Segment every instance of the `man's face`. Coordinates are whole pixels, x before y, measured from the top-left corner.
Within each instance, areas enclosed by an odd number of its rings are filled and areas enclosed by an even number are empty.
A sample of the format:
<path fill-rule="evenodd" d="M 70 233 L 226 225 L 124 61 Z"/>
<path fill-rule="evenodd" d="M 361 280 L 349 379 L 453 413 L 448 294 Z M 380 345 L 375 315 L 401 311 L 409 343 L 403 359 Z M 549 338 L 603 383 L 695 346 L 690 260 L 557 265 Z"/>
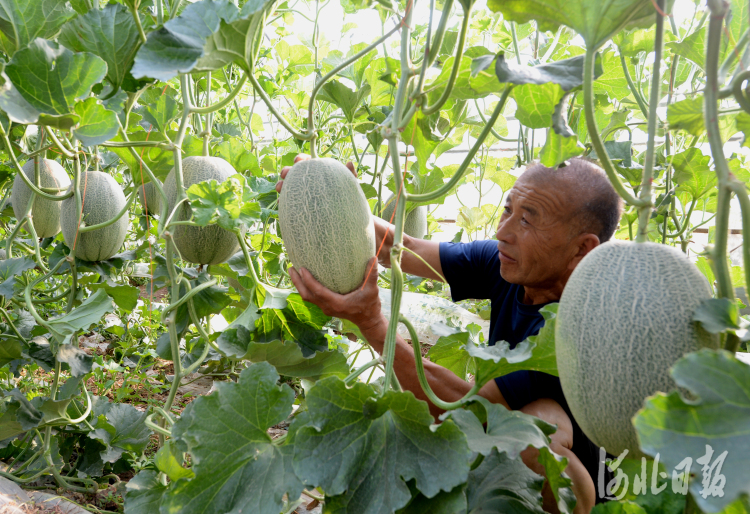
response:
<path fill-rule="evenodd" d="M 568 270 L 568 264 L 578 252 L 571 226 L 571 221 L 574 205 L 569 186 L 561 181 L 546 181 L 527 172 L 519 178 L 507 196 L 496 234 L 501 265 L 501 276 L 508 282 L 534 288 L 553 287 L 561 282 L 565 282 L 572 270 Z"/>

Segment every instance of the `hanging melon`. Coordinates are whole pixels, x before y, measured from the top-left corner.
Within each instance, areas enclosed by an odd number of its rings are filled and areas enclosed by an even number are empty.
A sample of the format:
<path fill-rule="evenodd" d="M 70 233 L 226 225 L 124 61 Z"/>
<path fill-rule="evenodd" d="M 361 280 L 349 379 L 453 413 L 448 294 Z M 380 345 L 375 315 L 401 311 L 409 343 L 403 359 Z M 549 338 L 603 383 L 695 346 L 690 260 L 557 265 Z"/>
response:
<path fill-rule="evenodd" d="M 138 190 L 139 199 L 144 213 L 148 215 L 160 214 L 161 204 L 161 196 L 158 191 L 153 182 L 149 182 L 144 185 L 142 184 L 136 186 Z"/>
<path fill-rule="evenodd" d="M 616 241 L 603 244 L 588 254 L 574 270 L 564 289 L 559 306 L 556 327 L 556 349 L 558 370 L 564 394 L 574 417 L 589 438 L 612 454 L 619 455 L 628 448 L 630 457 L 641 455 L 632 419 L 647 397 L 659 392 L 668 392 L 676 387 L 668 370 L 682 355 L 704 348 L 719 348 L 719 337 L 706 332 L 693 321 L 693 314 L 702 301 L 711 298 L 711 291 L 706 279 L 681 251 L 662 244 Z"/>
<path fill-rule="evenodd" d="M 412 237 L 421 239 L 425 237 L 428 231 L 427 212 L 427 206 L 423 205 L 415 208 L 410 212 L 407 213 L 404 223 L 404 233 Z M 382 212 L 381 218 L 392 223 L 391 218 L 393 214 L 396 204 L 394 200 L 394 195 L 391 195 L 385 203 L 385 207 Z"/>
<path fill-rule="evenodd" d="M 291 261 L 296 268 L 304 267 L 320 282 L 328 288 L 342 294 L 349 293 L 361 284 L 365 276 L 368 260 L 375 255 L 375 240 L 374 227 L 368 203 L 357 180 L 347 168 L 335 159 L 323 158 L 301 161 L 292 167 L 285 179 L 279 201 L 279 221 L 282 238 Z"/>
<path fill-rule="evenodd" d="M 240 249 L 239 242 L 234 232 L 222 228 L 217 225 L 210 225 L 204 227 L 176 226 L 173 232 L 174 243 L 182 258 L 196 264 L 219 264 L 226 261 Z M 192 156 L 182 160 L 183 184 L 185 189 L 196 183 L 213 179 L 220 184 L 236 173 L 235 169 L 225 160 L 217 157 L 208 157 Z M 174 175 L 174 169 L 172 169 L 164 182 L 164 190 L 168 200 L 168 213 L 173 210 L 179 198 Z M 183 204 L 173 219 L 179 221 L 191 219 L 191 212 L 189 204 Z"/>
<path fill-rule="evenodd" d="M 61 218 L 62 230 L 66 245 L 74 251 L 77 258 L 87 261 L 99 261 L 106 260 L 118 253 L 126 237 L 128 228 L 128 216 L 127 212 L 111 225 L 90 232 L 80 233 L 78 229 L 81 221 L 88 226 L 104 223 L 116 217 L 126 205 L 127 201 L 119 184 L 107 173 L 95 171 L 81 172 L 80 187 L 82 202 L 82 212 L 77 209 L 75 195 L 62 202 Z"/>
<path fill-rule="evenodd" d="M 55 237 L 60 231 L 60 223 L 61 201 L 55 201 L 37 196 L 32 209 L 32 221 L 38 238 Z M 39 159 L 40 177 L 40 183 L 43 188 L 60 188 L 59 196 L 65 195 L 65 188 L 69 187 L 71 182 L 64 168 L 57 161 L 46 159 Z M 11 195 L 11 202 L 15 216 L 18 220 L 24 216 L 32 191 L 18 173 L 14 180 Z M 25 163 L 22 169 L 31 182 L 35 183 L 34 159 Z"/>

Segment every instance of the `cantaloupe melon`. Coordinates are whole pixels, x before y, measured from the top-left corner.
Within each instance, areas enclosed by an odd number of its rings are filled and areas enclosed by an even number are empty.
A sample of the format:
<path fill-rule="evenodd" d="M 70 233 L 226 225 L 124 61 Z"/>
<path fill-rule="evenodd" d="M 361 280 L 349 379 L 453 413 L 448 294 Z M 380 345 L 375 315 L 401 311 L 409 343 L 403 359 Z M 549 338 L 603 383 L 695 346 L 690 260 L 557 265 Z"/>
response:
<path fill-rule="evenodd" d="M 574 270 L 564 289 L 559 306 L 556 325 L 556 349 L 558 370 L 564 394 L 573 415 L 585 434 L 596 444 L 617 456 L 628 448 L 630 457 L 640 456 L 636 433 L 631 420 L 648 396 L 676 388 L 668 369 L 683 355 L 705 347 L 718 348 L 719 336 L 709 334 L 692 321 L 694 312 L 703 300 L 711 298 L 711 292 L 706 279 L 681 251 L 667 245 L 613 241 L 599 246 L 586 256 Z"/>
<path fill-rule="evenodd" d="M 211 225 L 204 227 L 176 226 L 172 232 L 175 245 L 183 259 L 198 264 L 218 264 L 226 261 L 239 250 L 239 243 L 235 234 L 216 225 Z M 192 156 L 182 160 L 183 184 L 185 189 L 196 183 L 213 179 L 220 184 L 236 173 L 235 169 L 225 160 L 217 157 L 208 157 Z M 178 200 L 179 196 L 174 175 L 174 169 L 172 169 L 164 182 L 164 190 L 168 200 L 168 212 L 172 211 Z M 189 204 L 185 203 L 180 208 L 173 219 L 177 221 L 190 219 L 191 213 Z"/>
<path fill-rule="evenodd" d="M 55 201 L 36 196 L 32 210 L 32 219 L 36 233 L 39 238 L 53 237 L 60 232 L 60 221 L 61 201 Z M 55 161 L 47 159 L 40 159 L 40 178 L 41 186 L 45 188 L 62 188 L 58 195 L 63 195 L 65 190 L 71 183 L 70 179 L 62 166 Z M 12 189 L 11 200 L 15 216 L 18 220 L 24 215 L 32 192 L 20 176 L 16 175 Z M 26 162 L 22 168 L 25 175 L 34 183 L 35 179 L 34 163 L 33 159 Z"/>
<path fill-rule="evenodd" d="M 128 213 L 126 213 L 111 225 L 90 232 L 80 233 L 78 230 L 80 218 L 88 226 L 99 224 L 110 220 L 117 216 L 127 203 L 125 196 L 119 184 L 107 173 L 95 171 L 81 173 L 80 188 L 82 200 L 82 213 L 77 209 L 75 195 L 62 202 L 61 218 L 62 230 L 66 245 L 74 251 L 77 258 L 87 261 L 99 261 L 106 260 L 118 253 L 127 235 L 128 223 Z"/>
<path fill-rule="evenodd" d="M 285 179 L 279 201 L 279 221 L 282 238 L 291 261 L 295 268 L 305 268 L 322 284 L 333 291 L 343 294 L 349 293 L 362 283 L 366 273 L 368 260 L 375 255 L 375 240 L 374 227 L 368 203 L 357 180 L 345 166 L 335 159 L 323 158 L 301 161 L 292 167 Z"/>
<path fill-rule="evenodd" d="M 138 190 L 139 199 L 144 213 L 148 215 L 160 214 L 161 204 L 161 197 L 153 182 L 149 182 L 144 185 L 140 184 L 136 186 Z"/>
<path fill-rule="evenodd" d="M 406 214 L 406 218 L 404 222 L 404 233 L 410 236 L 421 239 L 427 235 L 428 226 L 427 219 L 427 206 L 422 205 L 416 208 Z M 386 202 L 381 216 L 385 221 L 390 221 L 396 204 L 394 195 L 391 195 Z M 403 202 L 403 196 L 398 200 Z"/>

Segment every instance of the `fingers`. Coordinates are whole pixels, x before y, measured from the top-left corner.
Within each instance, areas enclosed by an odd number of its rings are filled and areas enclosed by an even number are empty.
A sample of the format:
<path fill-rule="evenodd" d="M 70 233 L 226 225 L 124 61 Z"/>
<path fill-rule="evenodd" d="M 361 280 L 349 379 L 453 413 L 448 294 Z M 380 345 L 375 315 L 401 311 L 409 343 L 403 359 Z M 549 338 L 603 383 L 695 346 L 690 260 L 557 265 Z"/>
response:
<path fill-rule="evenodd" d="M 292 266 L 288 271 L 291 279 L 293 283 L 297 289 L 301 297 L 306 301 L 311 301 L 311 296 L 307 288 L 303 279 L 297 270 Z"/>
<path fill-rule="evenodd" d="M 286 166 L 281 169 L 280 176 L 281 180 L 279 180 L 275 186 L 276 191 L 281 194 L 281 189 L 283 186 L 283 179 L 285 179 L 289 172 L 291 168 L 290 166 Z M 299 154 L 295 157 L 294 162 L 295 164 L 302 161 L 308 160 L 312 157 L 306 154 Z"/>
<path fill-rule="evenodd" d="M 346 163 L 346 167 L 350 170 L 355 177 L 356 178 L 357 178 L 357 174 L 353 163 L 350 161 Z"/>

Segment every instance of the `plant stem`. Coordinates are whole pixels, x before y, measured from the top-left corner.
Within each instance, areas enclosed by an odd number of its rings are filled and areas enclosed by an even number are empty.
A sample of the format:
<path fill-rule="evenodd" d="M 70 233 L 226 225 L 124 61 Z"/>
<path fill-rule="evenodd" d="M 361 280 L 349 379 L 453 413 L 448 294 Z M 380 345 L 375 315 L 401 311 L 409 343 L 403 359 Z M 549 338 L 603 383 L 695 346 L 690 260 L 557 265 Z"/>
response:
<path fill-rule="evenodd" d="M 458 46 L 449 78 L 445 88 L 437 101 L 432 105 L 422 105 L 422 112 L 426 117 L 439 111 L 448 99 L 454 87 L 463 56 L 464 48 L 470 20 L 471 10 L 465 10 L 459 35 Z"/>
<path fill-rule="evenodd" d="M 626 60 L 624 55 L 620 51 L 620 59 L 623 71 L 629 88 L 631 92 L 636 100 L 643 115 L 647 119 L 649 119 L 649 111 L 648 107 L 645 103 L 640 91 L 633 82 L 627 66 Z"/>
<path fill-rule="evenodd" d="M 651 82 L 651 89 L 649 101 L 651 107 L 648 117 L 648 139 L 641 185 L 640 198 L 644 204 L 638 207 L 638 229 L 635 242 L 642 243 L 648 241 L 648 226 L 653 206 L 651 193 L 655 155 L 655 147 L 656 127 L 658 119 L 656 106 L 658 106 L 660 98 L 661 74 L 661 60 L 663 48 L 664 18 L 658 11 L 664 12 L 665 0 L 657 0 L 658 6 L 656 21 L 654 52 L 654 61 Z"/>
<path fill-rule="evenodd" d="M 477 393 L 481 387 L 481 384 L 475 382 L 469 392 L 462 398 L 453 402 L 446 402 L 442 400 L 435 394 L 425 376 L 424 367 L 418 335 L 410 321 L 405 316 L 401 315 L 398 320 L 406 326 L 411 338 L 414 352 L 415 361 L 418 380 L 423 391 L 429 400 L 437 407 L 444 410 L 451 410 L 460 406 Z"/>
<path fill-rule="evenodd" d="M 244 73 L 240 80 L 233 90 L 222 100 L 212 105 L 207 105 L 204 107 L 200 107 L 192 106 L 190 110 L 191 113 L 204 114 L 209 114 L 225 107 L 234 100 L 241 91 L 248 79 L 248 74 Z M 209 84 L 208 89 L 210 95 L 210 86 Z M 210 101 L 210 97 L 207 101 L 208 102 Z M 210 71 L 209 76 L 210 78 Z"/>
<path fill-rule="evenodd" d="M 297 139 L 305 141 L 309 141 L 312 139 L 312 135 L 308 133 L 304 133 L 294 129 L 287 119 L 277 110 L 270 99 L 255 78 L 251 72 L 248 77 L 254 89 L 258 94 L 266 105 L 269 111 L 282 125 L 290 133 Z"/>
<path fill-rule="evenodd" d="M 89 232 L 103 228 L 111 225 L 118 221 L 121 217 L 127 213 L 135 198 L 137 197 L 138 193 L 137 187 L 133 189 L 133 190 L 130 196 L 125 205 L 117 215 L 111 219 L 101 223 L 93 225 L 85 226 L 80 226 L 78 230 L 79 234 Z"/>
<path fill-rule="evenodd" d="M 610 158 L 603 144 L 595 118 L 593 84 L 594 78 L 596 49 L 591 48 L 587 48 L 584 64 L 584 81 L 583 85 L 584 95 L 584 107 L 587 130 L 594 148 L 601 164 L 616 191 L 628 204 L 638 207 L 645 205 L 642 200 L 637 198 L 627 191 L 618 175 Z"/>
<path fill-rule="evenodd" d="M 517 60 L 517 64 L 522 65 L 521 58 L 518 43 L 516 28 L 516 23 L 511 21 L 510 21 L 512 41 L 513 45 L 516 59 Z"/>
<path fill-rule="evenodd" d="M 428 203 L 448 193 L 461 179 L 467 171 L 474 157 L 502 112 L 512 89 L 513 85 L 507 85 L 500 99 L 488 121 L 472 147 L 467 154 L 459 168 L 449 181 L 436 190 L 428 193 L 416 194 L 409 194 L 403 193 L 408 201 L 419 203 Z"/>
<path fill-rule="evenodd" d="M 427 59 L 427 68 L 433 65 L 441 49 L 448 22 L 453 4 L 453 0 L 446 0 L 441 14 L 441 18 L 438 24 L 434 37 L 430 43 L 429 53 Z"/>
<path fill-rule="evenodd" d="M 717 296 L 731 299 L 735 298 L 729 270 L 727 250 L 731 193 L 729 182 L 730 171 L 724 153 L 718 121 L 718 93 L 719 89 L 718 76 L 719 57 L 722 35 L 722 28 L 728 5 L 721 0 L 715 0 L 707 2 L 711 12 L 708 23 L 706 54 L 706 85 L 704 93 L 704 112 L 705 124 L 718 182 L 718 191 L 715 230 L 715 244 L 711 253 L 717 284 Z"/>

